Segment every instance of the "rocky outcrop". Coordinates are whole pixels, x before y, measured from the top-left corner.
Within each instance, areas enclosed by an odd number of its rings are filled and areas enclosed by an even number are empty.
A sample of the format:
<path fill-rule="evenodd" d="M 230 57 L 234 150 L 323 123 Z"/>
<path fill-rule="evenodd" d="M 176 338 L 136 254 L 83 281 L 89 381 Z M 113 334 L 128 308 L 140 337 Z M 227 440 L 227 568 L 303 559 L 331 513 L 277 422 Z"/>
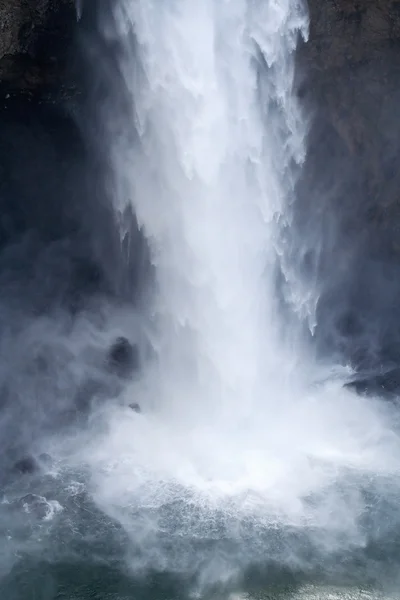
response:
<path fill-rule="evenodd" d="M 323 2 L 316 0 L 308 0 L 310 19 L 310 37 L 307 47 L 307 53 L 311 69 L 323 71 L 346 67 L 381 59 L 386 50 L 395 48 L 400 45 L 400 0 L 327 0 Z"/>
<path fill-rule="evenodd" d="M 400 364 L 400 321 L 398 308 L 400 295 L 400 171 L 397 166 L 400 153 L 400 120 L 397 115 L 400 98 L 400 0 L 308 0 L 310 20 L 310 34 L 307 42 L 301 44 L 298 54 L 298 90 L 309 124 L 306 162 L 301 172 L 295 209 L 300 236 L 296 244 L 301 267 L 316 288 L 318 324 L 314 333 L 323 354 L 337 355 L 338 359 L 369 372 L 376 370 L 385 362 L 391 368 Z"/>
<path fill-rule="evenodd" d="M 74 0 L 0 0 L 0 87 L 3 97 L 16 92 L 39 93 L 45 95 L 56 90 L 72 93 L 73 84 L 69 79 L 66 71 L 70 49 L 76 21 L 75 5 Z"/>
<path fill-rule="evenodd" d="M 379 255 L 400 255 L 400 173 L 397 168 L 397 158 L 400 153 L 400 121 L 397 117 L 400 94 L 400 0 L 309 0 L 310 34 L 308 42 L 302 45 L 299 54 L 300 73 L 304 76 L 301 92 L 307 107 L 311 112 L 313 124 L 309 142 L 310 154 L 318 144 L 318 178 L 322 178 L 322 172 L 336 173 L 319 204 L 327 198 L 340 207 L 341 229 L 347 234 L 357 232 L 365 238 L 364 242 Z M 310 179 L 307 184 L 314 185 Z"/>

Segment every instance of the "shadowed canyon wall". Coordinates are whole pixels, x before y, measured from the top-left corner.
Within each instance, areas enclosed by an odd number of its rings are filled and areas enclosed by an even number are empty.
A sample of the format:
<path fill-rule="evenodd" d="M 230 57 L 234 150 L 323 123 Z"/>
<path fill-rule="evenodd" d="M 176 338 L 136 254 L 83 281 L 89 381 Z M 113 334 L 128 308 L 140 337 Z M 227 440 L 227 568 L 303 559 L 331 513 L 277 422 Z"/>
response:
<path fill-rule="evenodd" d="M 310 120 L 307 158 L 298 189 L 298 216 L 299 226 L 308 245 L 304 266 L 313 272 L 320 297 L 317 309 L 317 335 L 322 345 L 345 355 L 358 368 L 378 368 L 382 361 L 399 362 L 400 330 L 400 172 L 397 167 L 400 150 L 400 120 L 398 116 L 400 93 L 400 2 L 391 0 L 329 0 L 325 2 L 309 0 L 310 34 L 308 42 L 301 46 L 298 58 L 299 91 Z"/>
<path fill-rule="evenodd" d="M 22 267 L 31 273 L 24 278 L 40 289 L 31 298 L 42 297 L 44 279 L 48 282 L 48 299 L 53 305 L 64 301 L 75 310 L 78 298 L 87 293 L 111 294 L 120 298 L 132 297 L 135 277 L 132 272 L 131 254 L 140 254 L 133 227 L 130 238 L 122 248 L 113 213 L 108 182 L 107 156 L 93 130 L 93 109 L 87 101 L 86 90 L 98 84 L 84 74 L 84 31 L 92 26 L 91 10 L 87 10 L 79 28 L 75 0 L 0 0 L 0 262 L 3 250 L 11 245 L 19 248 L 14 261 L 8 261 L 7 281 L 14 281 Z M 50 275 L 44 278 L 44 269 L 49 269 Z"/>
<path fill-rule="evenodd" d="M 76 12 L 73 0 L 0 0 L 0 76 L 1 88 L 6 95 L 19 90 L 29 93 L 40 89 L 42 93 L 58 88 L 59 92 L 68 88 L 72 81 L 68 81 L 67 70 L 69 56 L 76 23 Z"/>

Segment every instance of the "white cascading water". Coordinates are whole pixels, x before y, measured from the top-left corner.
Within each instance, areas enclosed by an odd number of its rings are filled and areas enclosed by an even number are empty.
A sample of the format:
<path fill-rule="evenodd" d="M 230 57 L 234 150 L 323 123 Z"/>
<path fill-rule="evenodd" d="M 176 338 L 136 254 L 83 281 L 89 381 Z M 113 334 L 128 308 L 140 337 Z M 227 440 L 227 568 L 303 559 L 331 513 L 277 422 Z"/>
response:
<path fill-rule="evenodd" d="M 365 507 L 360 481 L 365 476 L 378 494 L 380 486 L 397 485 L 396 471 L 400 448 L 390 420 L 390 408 L 377 401 L 361 399 L 342 389 L 339 381 L 313 387 L 314 368 L 299 345 L 280 342 L 273 273 L 280 250 L 278 220 L 287 216 L 295 172 L 304 155 L 305 126 L 292 92 L 294 52 L 298 35 L 307 31 L 307 16 L 297 0 L 116 0 L 114 9 L 119 42 L 123 49 L 120 66 L 131 100 L 131 113 L 126 125 L 126 137 L 108 140 L 116 175 L 116 207 L 121 213 L 130 201 L 151 248 L 156 286 L 146 317 L 154 322 L 153 343 L 156 357 L 148 363 L 127 392 L 126 402 L 139 402 L 144 413 L 137 415 L 128 409 L 108 407 L 103 428 L 78 453 L 92 468 L 92 492 L 99 506 L 122 523 L 140 549 L 133 565 L 181 569 L 207 565 L 207 576 L 222 577 L 222 571 L 257 558 L 274 558 L 275 546 L 258 545 L 257 539 L 276 527 L 317 531 L 314 541 L 323 553 L 365 544 L 366 535 L 358 520 Z M 218 538 L 237 541 L 235 560 L 222 551 L 208 555 L 208 560 L 179 550 L 184 540 L 210 542 Z M 298 310 L 304 301 L 292 286 L 293 302 Z M 286 551 L 284 560 L 297 562 L 292 552 Z"/>
<path fill-rule="evenodd" d="M 117 171 L 127 182 L 128 196 L 120 197 L 122 204 L 130 199 L 152 249 L 158 287 L 154 308 L 159 327 L 158 369 L 161 373 L 163 404 L 169 413 L 198 410 L 209 419 L 212 412 L 224 410 L 227 416 L 253 413 L 253 406 L 265 380 L 285 368 L 279 348 L 273 292 L 273 269 L 276 258 L 275 217 L 283 214 L 286 199 L 282 176 L 290 180 L 289 163 L 302 159 L 304 130 L 299 121 L 298 107 L 292 96 L 293 62 L 291 57 L 299 31 L 305 33 L 307 22 L 299 2 L 205 2 L 197 6 L 188 2 L 117 2 L 116 17 L 125 54 L 121 65 L 132 100 L 132 119 L 141 139 L 131 148 L 114 147 Z M 182 402 L 180 396 L 195 393 L 199 396 L 199 402 Z M 259 83 L 259 73 L 268 68 L 269 72 Z"/>

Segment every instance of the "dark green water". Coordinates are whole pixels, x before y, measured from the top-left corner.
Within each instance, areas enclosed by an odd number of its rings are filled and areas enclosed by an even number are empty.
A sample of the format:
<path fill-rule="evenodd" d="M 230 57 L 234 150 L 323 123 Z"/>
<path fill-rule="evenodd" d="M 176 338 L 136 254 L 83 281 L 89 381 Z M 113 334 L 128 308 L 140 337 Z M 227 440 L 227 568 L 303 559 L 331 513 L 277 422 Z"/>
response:
<path fill-rule="evenodd" d="M 1 597 L 10 600 L 126 600 L 130 599 L 145 600 L 182 600 L 203 596 L 165 574 L 140 579 L 136 579 L 111 566 L 101 565 L 94 566 L 89 562 L 72 564 L 28 564 L 15 570 L 3 580 L 0 586 Z M 389 590 L 360 585 L 350 586 L 292 582 L 288 576 L 289 581 L 285 582 L 266 584 L 261 588 L 249 590 L 245 588 L 215 590 L 212 594 L 207 594 L 206 598 L 234 600 L 379 600 L 394 600 L 400 598 L 400 593 L 390 586 Z"/>
<path fill-rule="evenodd" d="M 1 504 L 2 524 L 0 598 L 10 600 L 188 600 L 195 598 L 210 600 L 393 600 L 400 597 L 400 547 L 397 534 L 359 550 L 322 555 L 309 532 L 282 531 L 257 527 L 252 530 L 253 539 L 230 540 L 222 533 L 220 540 L 215 535 L 201 540 L 183 539 L 171 528 L 166 540 L 160 535 L 153 550 L 154 562 L 160 565 L 160 554 L 165 562 L 165 568 L 152 569 L 148 545 L 145 551 L 130 532 L 98 510 L 81 484 L 75 480 L 74 489 L 62 479 L 43 478 L 22 483 L 34 492 L 39 485 L 49 501 L 53 497 L 52 514 L 37 506 Z M 22 490 L 21 481 L 8 488 L 9 497 Z M 289 554 L 297 556 L 298 566 L 289 566 Z M 183 514 L 178 512 L 176 519 L 183 518 Z"/>

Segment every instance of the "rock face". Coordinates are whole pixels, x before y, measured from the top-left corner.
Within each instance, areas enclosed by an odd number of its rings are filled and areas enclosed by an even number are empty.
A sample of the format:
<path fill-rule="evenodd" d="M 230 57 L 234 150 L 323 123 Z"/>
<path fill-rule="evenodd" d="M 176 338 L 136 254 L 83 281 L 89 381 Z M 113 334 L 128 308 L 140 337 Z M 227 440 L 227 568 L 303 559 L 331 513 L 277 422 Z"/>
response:
<path fill-rule="evenodd" d="M 310 28 L 310 39 L 300 50 L 300 63 L 307 74 L 304 92 L 314 107 L 321 145 L 334 145 L 336 149 L 334 154 L 342 153 L 345 168 L 338 171 L 338 176 L 343 178 L 343 174 L 352 172 L 348 179 L 352 179 L 351 194 L 340 192 L 343 224 L 348 230 L 360 229 L 360 217 L 380 237 L 380 241 L 373 239 L 373 245 L 383 244 L 388 252 L 399 253 L 398 237 L 400 222 L 400 177 L 397 173 L 397 158 L 400 148 L 400 122 L 396 117 L 398 103 L 400 99 L 400 0 L 328 0 L 324 2 L 309 0 Z M 354 211 L 354 187 L 363 200 Z M 330 169 L 327 162 L 325 170 Z"/>
<path fill-rule="evenodd" d="M 9 94 L 19 91 L 31 92 L 36 91 L 44 92 L 57 87 L 60 89 L 67 84 L 65 70 L 69 51 L 76 21 L 74 0 L 0 0 L 0 87 L 4 93 Z"/>
<path fill-rule="evenodd" d="M 327 0 L 321 3 L 317 0 L 308 0 L 310 19 L 310 38 L 307 51 L 312 60 L 310 66 L 317 70 L 336 69 L 381 58 L 386 49 L 392 49 L 400 43 L 400 0 Z"/>
<path fill-rule="evenodd" d="M 397 166 L 400 153 L 400 120 L 397 115 L 400 98 L 400 0 L 309 0 L 310 40 L 301 46 L 299 54 L 299 91 L 310 119 L 306 161 L 299 184 L 299 217 L 303 243 L 308 246 L 308 261 L 315 265 L 319 288 L 320 334 L 329 347 L 333 346 L 351 357 L 353 364 L 372 366 L 384 355 L 399 364 L 400 321 L 398 311 L 400 292 L 400 171 Z M 357 316 L 359 324 L 356 332 L 343 325 L 345 315 Z M 342 306 L 342 315 L 331 316 Z M 365 352 L 366 346 L 372 349 L 368 357 Z M 302 222 L 300 213 L 308 215 Z"/>

